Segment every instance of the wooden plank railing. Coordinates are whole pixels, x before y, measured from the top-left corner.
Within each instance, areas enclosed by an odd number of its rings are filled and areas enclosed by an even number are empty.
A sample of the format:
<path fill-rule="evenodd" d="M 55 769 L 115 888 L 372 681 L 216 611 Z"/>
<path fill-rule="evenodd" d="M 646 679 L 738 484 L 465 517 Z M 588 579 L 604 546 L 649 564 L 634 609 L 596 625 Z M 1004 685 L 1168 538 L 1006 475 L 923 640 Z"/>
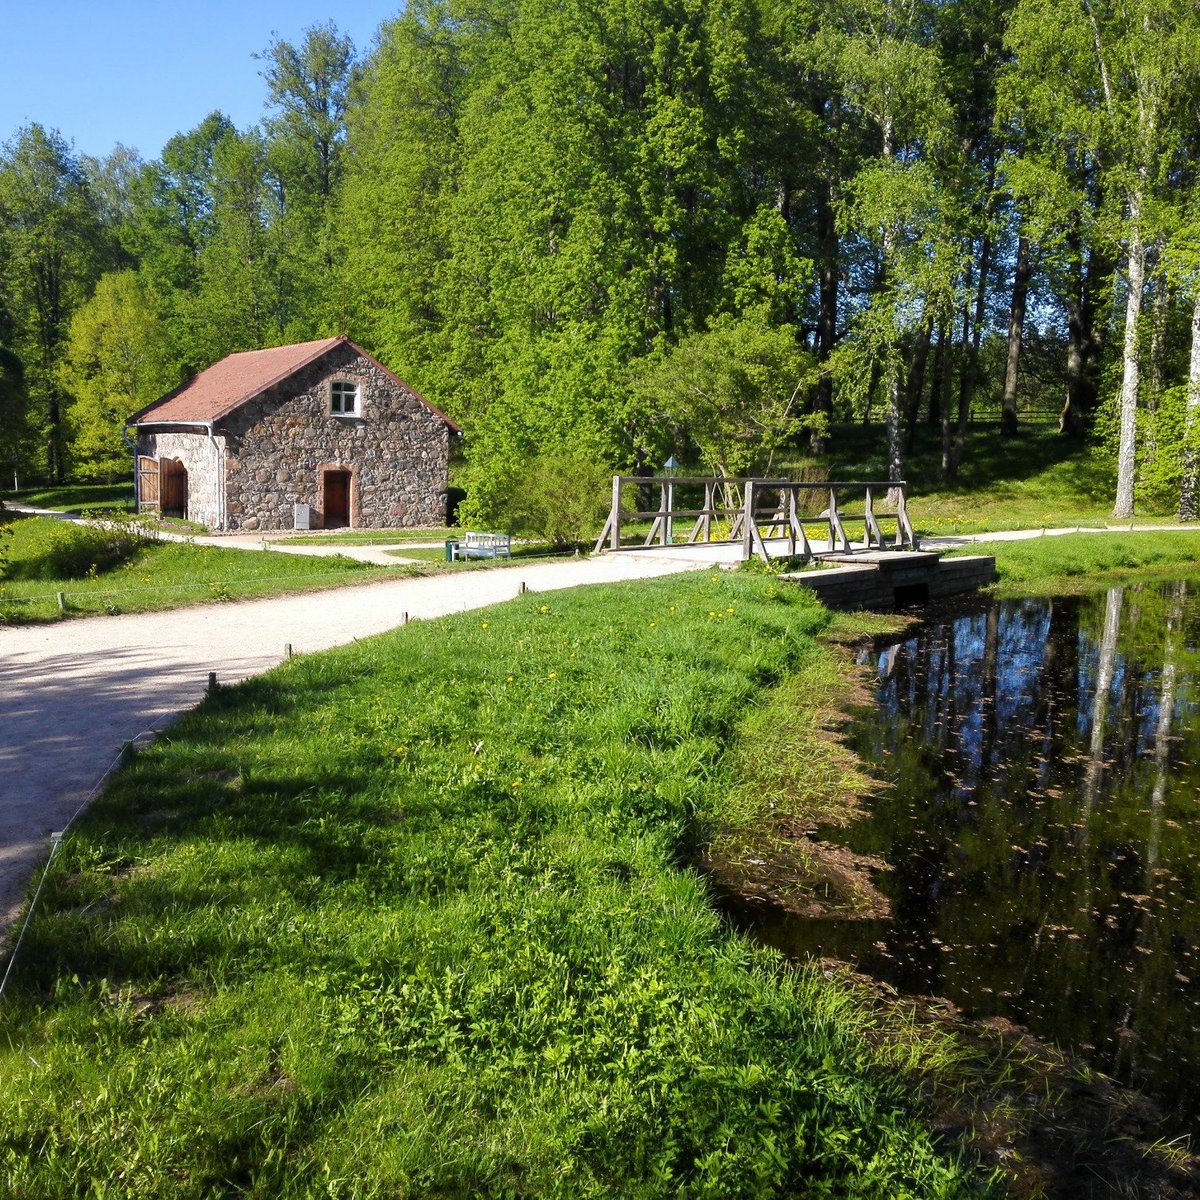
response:
<path fill-rule="evenodd" d="M 756 554 L 768 561 L 771 556 L 768 542 L 783 541 L 787 557 L 802 557 L 806 562 L 823 553 L 850 554 L 857 550 L 914 548 L 915 538 L 906 507 L 907 485 L 905 481 L 885 482 L 832 481 L 804 482 L 747 477 L 614 476 L 611 511 L 594 551 L 642 548 L 652 545 L 699 544 L 717 541 L 740 543 L 744 561 Z M 626 490 L 635 488 L 642 492 L 659 490 L 658 509 L 624 506 Z M 622 524 L 651 524 L 637 545 L 622 543 Z M 818 523 L 824 526 L 826 550 L 815 551 L 805 526 Z M 828 505 L 817 515 L 806 512 L 799 499 L 823 493 Z M 703 493 L 699 507 L 675 507 L 677 491 Z M 847 522 L 863 521 L 864 537 L 862 544 L 852 544 L 846 529 Z M 863 496 L 863 512 L 847 512 L 841 503 L 846 494 Z M 725 518 L 732 522 L 726 538 L 713 539 L 714 523 Z M 675 520 L 693 521 L 690 531 L 681 542 L 676 540 Z M 893 519 L 897 525 L 890 543 L 879 522 Z M 886 509 L 880 510 L 875 502 L 881 493 L 886 494 Z"/>

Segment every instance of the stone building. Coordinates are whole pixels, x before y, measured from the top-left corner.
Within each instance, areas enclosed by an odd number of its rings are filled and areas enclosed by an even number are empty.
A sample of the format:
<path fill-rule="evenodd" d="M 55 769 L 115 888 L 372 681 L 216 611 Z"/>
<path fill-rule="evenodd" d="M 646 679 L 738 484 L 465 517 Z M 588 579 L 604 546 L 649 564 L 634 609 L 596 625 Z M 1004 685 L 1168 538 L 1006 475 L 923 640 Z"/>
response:
<path fill-rule="evenodd" d="M 229 355 L 129 419 L 136 433 L 138 510 L 184 517 L 215 530 L 265 531 L 309 527 L 385 528 L 445 524 L 450 437 L 462 432 L 456 424 L 345 336 Z"/>

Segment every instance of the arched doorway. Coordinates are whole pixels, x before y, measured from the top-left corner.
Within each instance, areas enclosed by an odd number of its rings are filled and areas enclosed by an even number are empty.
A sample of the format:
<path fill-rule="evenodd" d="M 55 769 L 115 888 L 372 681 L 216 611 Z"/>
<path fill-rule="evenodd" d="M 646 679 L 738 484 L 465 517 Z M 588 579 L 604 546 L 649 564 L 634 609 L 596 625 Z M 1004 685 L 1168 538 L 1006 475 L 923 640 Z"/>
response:
<path fill-rule="evenodd" d="M 162 458 L 159 463 L 160 509 L 162 515 L 186 519 L 188 500 L 188 472 L 180 459 Z"/>

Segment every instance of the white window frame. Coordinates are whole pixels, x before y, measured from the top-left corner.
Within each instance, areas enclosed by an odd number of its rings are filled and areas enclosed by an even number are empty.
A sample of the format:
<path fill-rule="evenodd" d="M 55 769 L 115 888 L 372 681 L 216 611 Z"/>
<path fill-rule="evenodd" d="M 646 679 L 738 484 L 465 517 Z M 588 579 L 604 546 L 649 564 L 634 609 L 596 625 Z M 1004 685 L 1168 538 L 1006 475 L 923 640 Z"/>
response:
<path fill-rule="evenodd" d="M 330 380 L 329 401 L 329 412 L 331 416 L 342 418 L 359 418 L 361 414 L 361 387 L 359 381 L 346 379 Z M 352 407 L 345 407 L 347 394 L 349 394 Z"/>

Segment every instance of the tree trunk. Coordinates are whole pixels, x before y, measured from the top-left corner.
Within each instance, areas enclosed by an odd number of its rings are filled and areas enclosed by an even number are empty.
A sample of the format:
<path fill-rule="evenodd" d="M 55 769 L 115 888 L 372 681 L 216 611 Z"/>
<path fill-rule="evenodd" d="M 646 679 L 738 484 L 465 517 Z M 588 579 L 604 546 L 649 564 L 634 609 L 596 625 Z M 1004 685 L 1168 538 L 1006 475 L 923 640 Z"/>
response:
<path fill-rule="evenodd" d="M 888 391 L 889 402 L 887 416 L 888 466 L 888 482 L 898 482 L 903 480 L 904 451 L 902 421 L 902 398 L 900 373 L 897 365 L 893 364 L 889 370 Z M 889 505 L 895 507 L 898 503 L 898 489 L 889 489 Z"/>
<path fill-rule="evenodd" d="M 834 212 L 831 186 L 827 184 L 819 199 L 817 209 L 817 231 L 819 247 L 819 304 L 817 324 L 817 361 L 823 367 L 812 397 L 813 413 L 826 416 L 826 423 L 832 419 L 833 403 L 833 379 L 829 372 L 823 369 L 833 351 L 836 339 L 838 295 L 838 267 L 839 243 Z M 817 429 L 810 436 L 810 448 L 814 454 L 824 453 L 828 447 L 828 433 Z"/>
<path fill-rule="evenodd" d="M 941 446 L 940 477 L 943 483 L 949 483 L 953 481 L 956 471 L 956 465 L 954 455 L 953 437 L 954 429 L 948 395 L 941 404 Z"/>
<path fill-rule="evenodd" d="M 1163 389 L 1163 359 L 1168 315 L 1174 301 L 1173 290 L 1165 280 L 1155 293 L 1152 307 L 1151 334 L 1147 366 L 1142 385 L 1147 415 L 1146 436 L 1143 459 L 1147 471 L 1156 460 L 1158 452 L 1158 431 L 1157 424 L 1158 402 Z M 1149 270 L 1153 275 L 1153 265 Z"/>
<path fill-rule="evenodd" d="M 864 428 L 870 427 L 874 395 L 878 385 L 881 373 L 881 369 L 878 360 L 872 362 L 865 399 L 862 423 Z"/>
<path fill-rule="evenodd" d="M 927 420 L 929 427 L 939 428 L 949 379 L 948 358 L 949 346 L 952 335 L 949 321 L 944 319 L 939 328 L 937 346 L 934 359 L 934 372 L 931 380 Z"/>
<path fill-rule="evenodd" d="M 1000 431 L 1003 437 L 1014 437 L 1018 431 L 1017 402 L 1020 358 L 1028 288 L 1031 272 L 1028 238 L 1023 233 L 1018 240 L 1007 340 L 1006 372 L 1002 400 Z"/>
<path fill-rule="evenodd" d="M 1197 519 L 1197 436 L 1200 429 L 1200 283 L 1194 296 L 1191 326 L 1191 339 L 1185 422 L 1182 477 L 1178 516 L 1181 521 L 1193 521 Z"/>
<path fill-rule="evenodd" d="M 933 322 L 932 313 L 927 313 L 915 342 L 909 365 L 909 370 L 905 388 L 905 422 L 904 439 L 905 453 L 911 453 L 913 447 L 917 422 L 924 389 L 924 381 L 932 336 Z"/>
<path fill-rule="evenodd" d="M 1094 250 L 1089 251 L 1084 261 L 1077 227 L 1070 239 L 1074 249 L 1074 287 L 1066 300 L 1068 331 L 1066 397 L 1059 423 L 1061 432 L 1067 436 L 1080 437 L 1087 433 L 1098 396 L 1097 366 L 1103 353 L 1105 336 L 1103 323 L 1096 320 L 1102 283 L 1113 267 L 1107 257 Z"/>
<path fill-rule="evenodd" d="M 1128 519 L 1133 516 L 1136 461 L 1136 419 L 1140 373 L 1140 352 L 1138 342 L 1138 329 L 1144 284 L 1145 252 L 1140 225 L 1140 205 L 1136 198 L 1130 202 L 1130 238 L 1128 258 L 1128 281 L 1123 352 L 1123 373 L 1120 397 L 1120 428 L 1117 467 L 1117 490 L 1112 516 L 1117 519 Z"/>
<path fill-rule="evenodd" d="M 950 483 L 955 479 L 959 462 L 955 452 L 955 421 L 947 396 L 943 400 L 941 421 L 942 435 L 940 475 L 943 482 Z M 959 344 L 960 377 L 959 400 L 959 415 L 961 416 L 962 397 L 965 389 L 961 376 L 966 370 L 966 348 L 969 343 L 970 333 L 970 310 L 968 304 L 964 302 L 962 313 L 962 332 Z"/>
<path fill-rule="evenodd" d="M 961 377 L 957 425 L 954 436 L 952 477 L 956 476 L 963 457 L 970 414 L 978 383 L 980 347 L 986 307 L 986 293 L 988 273 L 990 269 L 991 239 L 985 233 L 981 243 L 974 309 L 970 322 L 964 322 L 964 363 Z"/>

